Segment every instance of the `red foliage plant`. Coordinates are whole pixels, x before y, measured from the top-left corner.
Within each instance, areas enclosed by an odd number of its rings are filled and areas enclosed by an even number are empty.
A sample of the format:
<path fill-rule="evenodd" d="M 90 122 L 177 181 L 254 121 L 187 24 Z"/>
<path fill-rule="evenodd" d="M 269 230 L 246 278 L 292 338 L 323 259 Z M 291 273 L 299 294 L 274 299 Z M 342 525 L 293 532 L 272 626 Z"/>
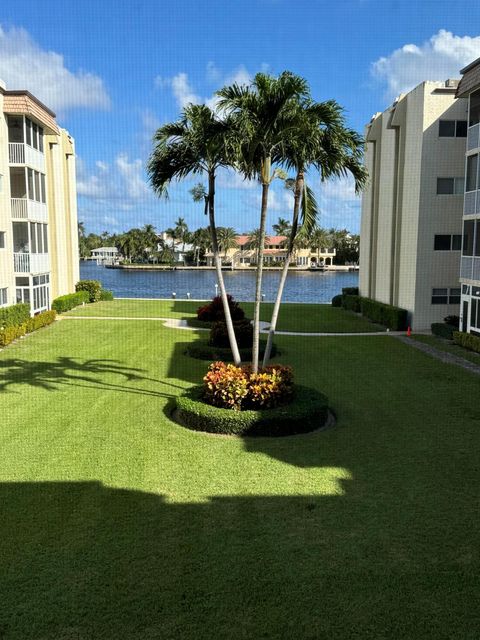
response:
<path fill-rule="evenodd" d="M 205 322 L 220 321 L 225 320 L 225 315 L 223 307 L 222 297 L 218 296 L 212 299 L 212 301 L 197 310 L 197 319 Z M 231 316 L 233 321 L 242 319 L 246 316 L 243 310 L 231 295 L 227 295 L 228 302 Z"/>
<path fill-rule="evenodd" d="M 238 410 L 273 408 L 281 404 L 285 404 L 293 397 L 293 372 L 291 367 L 283 365 L 270 365 L 262 369 L 254 375 L 250 366 L 239 367 L 219 361 L 211 364 L 207 373 L 204 378 L 204 398 L 207 403 L 217 407 Z"/>

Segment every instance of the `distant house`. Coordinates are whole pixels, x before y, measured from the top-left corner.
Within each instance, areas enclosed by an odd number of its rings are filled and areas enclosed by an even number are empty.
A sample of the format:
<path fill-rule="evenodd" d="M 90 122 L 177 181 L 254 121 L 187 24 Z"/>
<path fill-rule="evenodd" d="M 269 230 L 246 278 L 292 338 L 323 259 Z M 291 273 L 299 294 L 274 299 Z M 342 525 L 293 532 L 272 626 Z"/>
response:
<path fill-rule="evenodd" d="M 234 268 L 246 268 L 257 263 L 257 249 L 252 246 L 251 237 L 247 235 L 240 235 L 236 237 L 237 246 L 226 251 L 226 256 L 223 251 L 221 254 L 223 264 L 232 266 Z M 333 259 L 336 254 L 336 250 L 327 248 L 317 249 L 308 248 L 303 248 L 295 249 L 291 262 L 300 269 L 319 268 L 327 268 L 333 265 Z M 268 236 L 264 251 L 264 263 L 268 266 L 280 266 L 285 262 L 287 251 L 286 246 L 287 240 L 287 236 Z M 210 251 L 205 254 L 208 266 L 213 266 L 213 253 Z"/>
<path fill-rule="evenodd" d="M 119 259 L 120 255 L 116 247 L 100 247 L 91 251 L 92 258 L 96 260 L 97 264 L 112 263 Z"/>
<path fill-rule="evenodd" d="M 165 232 L 162 232 L 159 236 L 159 241 L 156 250 L 161 251 L 166 248 L 172 250 L 174 262 L 178 262 L 185 263 L 186 255 L 194 250 L 194 245 L 189 243 L 184 243 L 173 238 Z"/>

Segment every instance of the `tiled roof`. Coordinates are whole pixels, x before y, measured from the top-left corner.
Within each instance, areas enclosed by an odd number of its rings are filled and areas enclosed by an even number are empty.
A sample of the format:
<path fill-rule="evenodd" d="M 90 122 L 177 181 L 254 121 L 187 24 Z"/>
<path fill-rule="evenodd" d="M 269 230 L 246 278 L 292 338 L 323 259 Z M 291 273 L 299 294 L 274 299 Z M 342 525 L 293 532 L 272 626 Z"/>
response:
<path fill-rule="evenodd" d="M 3 112 L 7 114 L 20 114 L 29 116 L 36 121 L 41 123 L 44 127 L 47 133 L 59 135 L 59 128 L 55 120 L 55 114 L 46 107 L 27 91 L 4 91 Z"/>

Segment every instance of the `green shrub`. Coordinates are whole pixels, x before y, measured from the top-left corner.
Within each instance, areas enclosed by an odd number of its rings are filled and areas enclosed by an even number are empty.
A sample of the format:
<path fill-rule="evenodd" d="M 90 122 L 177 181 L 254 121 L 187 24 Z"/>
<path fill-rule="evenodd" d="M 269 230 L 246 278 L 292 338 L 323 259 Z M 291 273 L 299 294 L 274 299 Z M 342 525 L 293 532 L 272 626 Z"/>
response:
<path fill-rule="evenodd" d="M 112 291 L 104 289 L 102 289 L 100 293 L 100 301 L 110 301 L 114 299 L 114 296 Z"/>
<path fill-rule="evenodd" d="M 335 296 L 334 296 L 331 301 L 331 305 L 334 307 L 342 307 L 343 295 L 339 294 Z"/>
<path fill-rule="evenodd" d="M 218 361 L 211 364 L 207 373 L 204 377 L 204 398 L 206 402 L 212 405 L 229 409 L 240 410 L 272 407 L 287 402 L 291 397 L 293 385 L 293 373 L 291 367 L 283 365 L 270 365 L 254 373 L 250 365 L 238 367 L 232 364 L 228 364 Z"/>
<path fill-rule="evenodd" d="M 27 323 L 25 322 L 18 325 L 13 325 L 7 326 L 0 330 L 0 347 L 4 347 L 20 337 L 25 335 L 27 331 Z"/>
<path fill-rule="evenodd" d="M 237 344 L 239 348 L 245 348 L 252 344 L 253 338 L 253 327 L 249 320 L 245 319 L 233 321 L 234 332 L 237 340 Z M 216 321 L 211 325 L 209 345 L 213 346 L 226 348 L 230 346 L 228 335 L 227 326 L 224 321 Z"/>
<path fill-rule="evenodd" d="M 88 292 L 89 296 L 89 302 L 91 303 L 96 302 L 100 300 L 101 292 L 101 283 L 96 280 L 82 280 L 77 283 L 75 287 L 76 292 L 84 291 Z"/>
<path fill-rule="evenodd" d="M 442 323 L 431 323 L 431 330 L 432 334 L 442 338 L 449 339 L 451 340 L 453 337 L 453 332 L 455 331 L 455 327 L 450 324 Z"/>
<path fill-rule="evenodd" d="M 220 360 L 225 361 L 232 361 L 233 357 L 230 347 L 217 347 L 209 345 L 207 341 L 199 340 L 188 345 L 185 353 L 189 356 L 201 360 L 216 361 Z M 239 353 L 242 361 L 248 361 L 252 359 L 252 350 L 251 346 L 239 349 Z M 266 340 L 260 340 L 259 347 L 259 352 L 260 358 L 263 358 L 267 342 Z M 271 358 L 275 357 L 279 353 L 275 343 L 272 343 Z"/>
<path fill-rule="evenodd" d="M 480 337 L 467 333 L 457 331 L 453 331 L 453 341 L 458 345 L 478 353 L 480 353 Z"/>
<path fill-rule="evenodd" d="M 351 295 L 358 296 L 359 294 L 359 288 L 357 287 L 345 287 L 343 288 L 342 289 L 342 294 L 345 295 Z"/>
<path fill-rule="evenodd" d="M 219 295 L 212 299 L 212 301 L 197 310 L 197 319 L 206 322 L 221 321 L 225 321 L 225 316 L 222 299 Z M 232 320 L 244 320 L 245 314 L 243 310 L 231 295 L 227 295 L 228 303 Z"/>
<path fill-rule="evenodd" d="M 25 322 L 27 322 L 30 317 L 30 308 L 29 304 L 22 303 L 0 309 L 0 328 L 4 328 L 21 325 Z"/>
<path fill-rule="evenodd" d="M 78 292 L 61 296 L 53 300 L 52 305 L 52 309 L 58 313 L 62 313 L 67 311 L 77 306 L 89 301 L 90 295 L 87 291 L 78 291 Z"/>
<path fill-rule="evenodd" d="M 342 296 L 342 305 L 345 310 L 349 310 L 357 313 L 361 313 L 361 298 L 357 295 L 346 294 Z"/>
<path fill-rule="evenodd" d="M 315 389 L 295 385 L 290 403 L 268 409 L 237 411 L 212 406 L 204 402 L 203 397 L 204 389 L 200 386 L 194 387 L 181 396 L 176 398 L 177 411 L 175 417 L 183 426 L 196 430 L 224 434 L 258 436 L 284 436 L 310 432 L 322 427 L 328 419 L 328 400 L 326 396 Z"/>
<path fill-rule="evenodd" d="M 26 327 L 27 334 L 38 329 L 46 326 L 54 322 L 57 314 L 55 310 L 48 310 L 40 313 L 30 318 L 29 319 L 26 324 L 27 328 Z"/>
<path fill-rule="evenodd" d="M 460 321 L 460 320 L 459 316 L 454 315 L 450 315 L 444 318 L 444 323 L 445 323 L 452 326 L 457 330 L 459 329 Z"/>
<path fill-rule="evenodd" d="M 361 298 L 361 313 L 373 322 L 383 325 L 393 330 L 400 331 L 406 330 L 408 323 L 408 314 L 407 310 L 366 298 Z"/>

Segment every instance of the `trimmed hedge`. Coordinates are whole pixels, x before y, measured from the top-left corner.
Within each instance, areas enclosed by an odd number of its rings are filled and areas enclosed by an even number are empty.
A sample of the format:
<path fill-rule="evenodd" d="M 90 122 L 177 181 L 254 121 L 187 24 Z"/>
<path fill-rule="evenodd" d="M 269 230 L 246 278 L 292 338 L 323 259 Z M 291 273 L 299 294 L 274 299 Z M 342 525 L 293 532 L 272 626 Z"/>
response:
<path fill-rule="evenodd" d="M 30 317 L 30 304 L 22 303 L 3 308 L 0 308 L 0 328 L 4 328 L 18 326 L 28 321 Z"/>
<path fill-rule="evenodd" d="M 456 330 L 454 326 L 449 324 L 443 323 L 431 323 L 431 330 L 432 334 L 437 336 L 443 338 L 451 340 L 453 337 L 453 332 Z"/>
<path fill-rule="evenodd" d="M 453 341 L 458 345 L 475 352 L 480 353 L 480 337 L 467 333 L 457 331 L 453 331 Z"/>
<path fill-rule="evenodd" d="M 343 297 L 343 295 L 339 294 L 335 296 L 334 296 L 331 301 L 331 305 L 334 307 L 342 307 Z"/>
<path fill-rule="evenodd" d="M 233 360 L 232 353 L 230 347 L 218 347 L 210 345 L 207 341 L 197 341 L 188 346 L 184 354 L 197 359 L 212 361 L 223 361 L 232 362 Z M 251 346 L 247 348 L 240 348 L 239 351 L 242 362 L 247 362 L 252 360 L 252 351 Z M 266 340 L 260 340 L 260 357 L 262 358 L 264 354 L 267 342 Z M 275 343 L 273 343 L 272 346 L 271 358 L 275 357 L 278 353 Z"/>
<path fill-rule="evenodd" d="M 319 428 L 324 425 L 328 417 L 328 400 L 326 396 L 314 389 L 295 385 L 293 398 L 290 403 L 270 409 L 239 411 L 215 407 L 205 403 L 202 399 L 204 391 L 203 386 L 192 387 L 183 395 L 176 398 L 177 411 L 174 417 L 180 424 L 193 430 L 222 434 L 258 436 L 284 436 L 310 432 Z"/>
<path fill-rule="evenodd" d="M 104 289 L 102 289 L 100 293 L 100 301 L 110 301 L 114 299 L 114 296 L 112 291 Z"/>
<path fill-rule="evenodd" d="M 62 313 L 70 310 L 75 307 L 88 302 L 90 297 L 88 291 L 80 291 L 75 293 L 63 295 L 53 300 L 52 305 L 52 309 L 58 313 Z"/>
<path fill-rule="evenodd" d="M 342 296 L 342 305 L 345 310 L 354 311 L 352 312 L 361 313 L 361 298 L 357 295 L 347 294 Z"/>
<path fill-rule="evenodd" d="M 241 319 L 232 322 L 237 344 L 239 348 L 246 348 L 253 342 L 253 327 L 251 323 L 248 319 Z M 229 348 L 229 340 L 227 326 L 224 321 L 214 321 L 211 327 L 209 343 L 216 347 Z"/>
<path fill-rule="evenodd" d="M 27 321 L 19 325 L 8 326 L 0 330 L 0 347 L 4 347 L 6 346 L 15 340 L 25 335 L 27 331 Z"/>
<path fill-rule="evenodd" d="M 31 332 L 52 324 L 55 320 L 57 314 L 55 310 L 48 310 L 40 313 L 30 318 L 27 322 L 27 333 Z"/>
<path fill-rule="evenodd" d="M 81 280 L 76 284 L 75 288 L 76 292 L 88 292 L 89 296 L 88 302 L 92 303 L 100 300 L 101 292 L 102 288 L 100 282 L 96 280 Z"/>
<path fill-rule="evenodd" d="M 401 331 L 406 330 L 408 325 L 408 314 L 407 310 L 366 298 L 360 298 L 361 302 L 361 314 L 374 322 L 386 326 L 392 330 Z"/>
<path fill-rule="evenodd" d="M 342 295 L 347 296 L 345 295 L 350 295 L 359 296 L 359 288 L 357 287 L 345 287 L 343 288 L 342 289 Z"/>

